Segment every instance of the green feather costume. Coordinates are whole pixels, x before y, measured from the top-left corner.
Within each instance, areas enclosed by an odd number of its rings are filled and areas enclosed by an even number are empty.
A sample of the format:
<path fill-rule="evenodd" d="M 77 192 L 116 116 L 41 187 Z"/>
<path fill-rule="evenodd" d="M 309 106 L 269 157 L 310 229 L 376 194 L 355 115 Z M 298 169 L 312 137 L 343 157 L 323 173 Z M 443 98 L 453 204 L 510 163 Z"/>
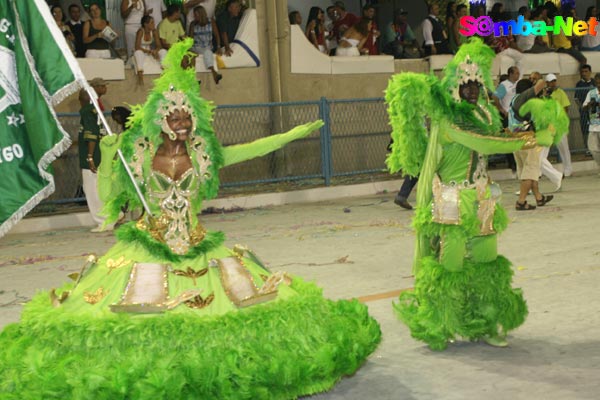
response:
<path fill-rule="evenodd" d="M 501 132 L 499 114 L 487 97 L 487 91 L 492 90 L 491 67 L 495 52 L 476 38 L 463 45 L 444 71 L 444 77 L 440 80 L 434 76 L 409 73 L 398 74 L 392 78 L 385 94 L 392 127 L 393 146 L 386 163 L 392 172 L 402 171 L 406 174 L 419 177 L 416 210 L 413 225 L 416 231 L 416 244 L 414 261 L 415 291 L 405 292 L 394 306 L 398 316 L 409 327 L 414 338 L 424 341 L 433 349 L 440 350 L 446 348 L 448 342 L 459 336 L 474 340 L 484 337 L 502 337 L 523 323 L 528 311 L 520 289 L 511 288 L 512 273 L 510 262 L 497 254 L 496 235 L 506 229 L 507 217 L 499 202 L 500 188 L 489 181 L 486 169 L 488 154 L 509 153 L 534 144 L 547 145 L 558 142 L 568 129 L 568 118 L 555 101 L 535 99 L 526 104 L 538 129 L 534 136 L 516 137 Z M 476 105 L 461 99 L 458 88 L 470 81 L 477 82 L 483 87 Z"/>
<path fill-rule="evenodd" d="M 26 305 L 20 323 L 7 326 L 0 335 L 0 392 L 5 399 L 289 399 L 330 389 L 342 376 L 354 373 L 376 347 L 381 335 L 379 327 L 359 301 L 332 301 L 324 299 L 319 287 L 282 273 L 271 274 L 250 251 L 240 247 L 232 249 L 223 246 L 224 236 L 221 232 L 206 232 L 196 219 L 203 200 L 217 195 L 219 168 L 268 153 L 321 127 L 321 121 L 301 126 L 285 134 L 271 136 L 251 143 L 222 148 L 212 130 L 212 106 L 200 97 L 194 71 L 179 67 L 191 44 L 190 40 L 172 47 L 165 61 L 165 69 L 144 106 L 135 108 L 126 131 L 119 138 L 111 136 L 102 140 L 103 161 L 99 169 L 100 192 L 110 222 L 117 219 L 122 206 L 139 207 L 140 202 L 121 162 L 114 157 L 119 147 L 153 213 L 118 229 L 118 242 L 101 258 L 89 261 L 92 265 L 76 281 L 50 293 L 39 293 Z M 161 141 L 165 118 L 174 109 L 190 111 L 194 128 L 186 144 L 193 167 L 175 181 L 152 169 L 152 159 Z"/>

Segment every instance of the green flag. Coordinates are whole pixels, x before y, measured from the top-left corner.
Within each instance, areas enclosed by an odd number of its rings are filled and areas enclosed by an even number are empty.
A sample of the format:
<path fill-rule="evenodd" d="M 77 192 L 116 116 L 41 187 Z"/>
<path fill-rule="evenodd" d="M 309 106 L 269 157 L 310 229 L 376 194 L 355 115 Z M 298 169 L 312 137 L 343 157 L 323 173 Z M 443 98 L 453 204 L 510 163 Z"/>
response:
<path fill-rule="evenodd" d="M 51 16 L 47 4 L 41 0 L 0 0 L 0 237 L 41 201 L 54 191 L 54 182 L 49 165 L 70 146 L 70 139 L 58 121 L 53 106 L 85 84 L 85 79 L 60 30 Z"/>

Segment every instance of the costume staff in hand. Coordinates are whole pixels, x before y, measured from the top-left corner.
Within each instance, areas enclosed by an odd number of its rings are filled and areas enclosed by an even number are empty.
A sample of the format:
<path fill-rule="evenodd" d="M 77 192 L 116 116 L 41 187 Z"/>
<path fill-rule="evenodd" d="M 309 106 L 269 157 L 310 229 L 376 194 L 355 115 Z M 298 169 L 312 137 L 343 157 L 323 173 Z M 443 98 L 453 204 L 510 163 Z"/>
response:
<path fill-rule="evenodd" d="M 537 131 L 520 133 L 518 138 L 502 131 L 499 114 L 486 94 L 493 89 L 490 71 L 495 52 L 476 38 L 462 46 L 450 63 L 446 66 L 441 80 L 432 75 L 405 73 L 394 76 L 388 86 L 386 96 L 393 132 L 393 146 L 387 162 L 391 172 L 401 171 L 411 176 L 419 176 L 416 212 L 413 223 L 417 234 L 414 263 L 415 290 L 403 293 L 395 307 L 398 316 L 410 328 L 412 336 L 427 343 L 432 349 L 441 350 L 458 336 L 471 340 L 484 339 L 491 345 L 506 346 L 506 333 L 522 324 L 527 314 L 527 307 L 520 290 L 511 288 L 512 269 L 509 260 L 497 254 L 497 235 L 507 227 L 507 217 L 499 202 L 501 192 L 499 186 L 491 182 L 487 173 L 487 154 L 514 152 L 519 149 L 540 145 L 547 146 L 558 142 L 568 129 L 568 119 L 560 105 L 552 100 L 532 99 L 522 108 L 521 113 L 531 112 Z"/>

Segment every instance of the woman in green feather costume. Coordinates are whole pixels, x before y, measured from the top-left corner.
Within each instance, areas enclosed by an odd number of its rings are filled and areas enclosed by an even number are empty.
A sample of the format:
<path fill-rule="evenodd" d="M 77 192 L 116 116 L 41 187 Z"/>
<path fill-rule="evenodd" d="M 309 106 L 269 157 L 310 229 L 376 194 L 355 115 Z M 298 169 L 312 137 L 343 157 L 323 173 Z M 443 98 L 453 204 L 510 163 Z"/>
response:
<path fill-rule="evenodd" d="M 102 258 L 92 259 L 76 281 L 54 291 L 39 293 L 26 305 L 20 323 L 7 326 L 0 335 L 0 398 L 9 399 L 288 399 L 330 389 L 342 376 L 354 373 L 376 347 L 381 336 L 378 324 L 368 315 L 366 307 L 356 301 L 332 301 L 324 299 L 319 287 L 283 273 L 270 273 L 249 250 L 238 246 L 231 250 L 223 245 L 224 234 L 204 230 L 197 218 L 203 200 L 217 195 L 219 168 L 272 152 L 289 142 L 307 135 L 322 126 L 320 121 L 298 127 L 285 134 L 270 136 L 255 142 L 222 148 L 216 139 L 211 124 L 213 107 L 200 97 L 194 70 L 180 67 L 191 44 L 190 40 L 172 47 L 165 61 L 165 69 L 143 107 L 135 108 L 126 131 L 119 137 L 113 136 L 102 139 L 103 161 L 98 170 L 100 191 L 109 223 L 117 219 L 124 203 L 132 209 L 141 205 L 122 162 L 114 156 L 120 149 L 151 211 L 137 221 L 129 223 L 117 230 L 118 241 Z"/>
<path fill-rule="evenodd" d="M 486 170 L 488 154 L 513 152 L 522 148 L 557 143 L 568 130 L 568 118 L 556 101 L 533 99 L 524 105 L 532 115 L 537 131 L 524 133 L 517 137 L 501 132 L 498 112 L 487 96 L 487 91 L 492 89 L 491 70 L 494 52 L 477 38 L 463 45 L 445 69 L 441 80 L 432 75 L 405 73 L 393 76 L 385 94 L 392 126 L 393 147 L 387 161 L 391 171 L 419 177 L 416 212 L 413 222 L 417 235 L 414 261 L 415 291 L 404 292 L 394 306 L 398 316 L 409 328 L 413 337 L 427 343 L 432 349 L 441 350 L 458 336 L 473 340 L 482 339 L 492 345 L 506 346 L 506 333 L 522 324 L 527 314 L 527 307 L 520 290 L 511 288 L 512 273 L 511 264 L 507 259 L 497 254 L 497 235 L 507 227 L 507 217 L 499 202 L 501 191 L 489 178 Z"/>

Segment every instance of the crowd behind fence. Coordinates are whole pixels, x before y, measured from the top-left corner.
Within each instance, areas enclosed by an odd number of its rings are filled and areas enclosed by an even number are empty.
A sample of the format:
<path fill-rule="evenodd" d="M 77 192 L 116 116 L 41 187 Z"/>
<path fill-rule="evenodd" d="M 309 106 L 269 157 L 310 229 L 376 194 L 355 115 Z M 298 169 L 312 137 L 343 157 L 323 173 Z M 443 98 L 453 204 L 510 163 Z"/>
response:
<path fill-rule="evenodd" d="M 221 187 L 227 187 L 281 182 L 322 179 L 323 185 L 330 185 L 332 178 L 351 175 L 379 173 L 386 170 L 385 163 L 391 132 L 384 98 L 373 98 L 338 100 L 322 98 L 317 101 L 231 105 L 216 106 L 213 125 L 217 137 L 224 146 L 248 142 L 277 133 L 284 132 L 298 125 L 320 119 L 325 123 L 321 129 L 300 140 L 290 143 L 284 148 L 266 156 L 221 169 Z M 73 145 L 53 165 L 55 173 L 56 191 L 44 203 L 66 203 L 83 201 L 77 145 L 80 115 L 76 113 L 58 114 L 61 123 L 73 139 Z M 588 133 L 582 134 L 582 126 L 586 126 L 587 115 L 580 114 L 580 108 L 575 95 L 580 89 L 565 89 L 572 104 L 569 109 L 570 125 L 569 143 L 572 153 L 586 152 L 585 138 Z M 111 128 L 115 129 L 116 125 L 107 115 Z M 495 162 L 502 162 L 503 157 L 491 158 Z"/>

